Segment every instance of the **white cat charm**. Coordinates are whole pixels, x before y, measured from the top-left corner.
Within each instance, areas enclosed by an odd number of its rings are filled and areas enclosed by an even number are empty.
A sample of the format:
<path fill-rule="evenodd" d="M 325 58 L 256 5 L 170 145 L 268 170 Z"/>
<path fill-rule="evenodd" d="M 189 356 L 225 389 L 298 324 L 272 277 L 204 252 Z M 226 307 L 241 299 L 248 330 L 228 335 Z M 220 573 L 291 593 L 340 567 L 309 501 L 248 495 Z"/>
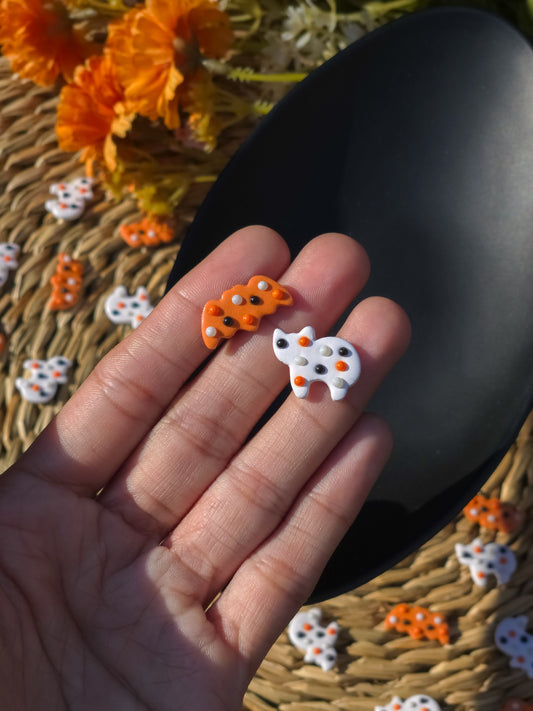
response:
<path fill-rule="evenodd" d="M 374 711 L 441 711 L 440 705 L 432 698 L 423 694 L 421 695 L 415 695 L 408 698 L 404 701 L 398 696 L 394 696 L 390 703 L 386 706 L 376 706 Z"/>
<path fill-rule="evenodd" d="M 329 388 L 332 400 L 339 400 L 345 397 L 348 388 L 358 380 L 360 373 L 360 360 L 355 348 L 347 341 L 341 338 L 332 336 L 316 339 L 314 329 L 310 326 L 306 326 L 298 333 L 286 333 L 280 329 L 275 329 L 273 337 L 273 346 L 276 357 L 282 362 L 289 366 L 291 383 L 292 388 L 297 397 L 303 398 L 308 395 L 310 384 L 315 381 L 325 382 Z"/>
<path fill-rule="evenodd" d="M 118 285 L 106 299 L 104 306 L 104 310 L 109 320 L 116 324 L 129 323 L 132 328 L 136 328 L 151 312 L 154 309 L 150 302 L 146 288 L 142 286 L 137 288 L 135 294 L 130 296 L 124 285 Z"/>
<path fill-rule="evenodd" d="M 84 177 L 73 180 L 52 184 L 49 192 L 57 197 L 45 201 L 45 209 L 52 214 L 58 219 L 67 220 L 76 220 L 82 215 L 88 202 L 93 199 L 93 194 L 92 187 L 94 180 L 91 178 Z"/>
<path fill-rule="evenodd" d="M 335 621 L 326 626 L 321 625 L 322 612 L 318 607 L 297 613 L 290 623 L 288 629 L 288 636 L 293 645 L 305 653 L 304 661 L 318 665 L 325 671 L 331 670 L 335 665 L 337 658 L 337 653 L 334 647 L 339 631 L 339 625 Z"/>

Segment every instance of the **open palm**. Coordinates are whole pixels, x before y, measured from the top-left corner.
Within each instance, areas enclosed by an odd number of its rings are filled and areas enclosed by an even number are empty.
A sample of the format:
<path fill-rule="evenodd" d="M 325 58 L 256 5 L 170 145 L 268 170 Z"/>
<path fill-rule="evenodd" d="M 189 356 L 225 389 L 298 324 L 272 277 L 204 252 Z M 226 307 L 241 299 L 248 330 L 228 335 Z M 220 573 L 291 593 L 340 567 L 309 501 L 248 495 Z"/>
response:
<path fill-rule="evenodd" d="M 357 346 L 363 375 L 342 402 L 332 402 L 325 386 L 315 385 L 305 401 L 291 395 L 268 422 L 250 438 L 253 427 L 287 382 L 288 371 L 271 353 L 272 330 L 277 326 L 291 332 L 312 324 L 320 336 L 329 330 L 362 287 L 369 272 L 365 252 L 352 239 L 332 233 L 312 240 L 291 265 L 284 240 L 267 228 L 253 227 L 238 231 L 174 287 L 146 321 L 106 357 L 17 464 L 0 478 L 0 709 L 176 710 L 211 711 L 239 709 L 246 687 L 265 653 L 313 588 L 327 560 L 352 521 L 390 453 L 391 438 L 386 424 L 363 411 L 371 395 L 407 345 L 410 327 L 402 310 L 387 299 L 370 298 L 357 305 L 339 334 Z M 265 320 L 256 334 L 240 332 L 208 359 L 199 328 L 202 305 L 236 283 L 246 283 L 253 274 L 266 274 L 289 287 L 295 305 Z"/>

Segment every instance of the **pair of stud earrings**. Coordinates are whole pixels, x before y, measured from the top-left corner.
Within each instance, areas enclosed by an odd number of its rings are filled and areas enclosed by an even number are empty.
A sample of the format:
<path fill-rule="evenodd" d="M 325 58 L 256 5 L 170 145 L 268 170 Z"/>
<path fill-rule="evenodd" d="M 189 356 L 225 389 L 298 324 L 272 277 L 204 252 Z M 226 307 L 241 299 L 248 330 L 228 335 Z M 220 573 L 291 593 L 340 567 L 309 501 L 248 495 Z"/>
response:
<path fill-rule="evenodd" d="M 277 327 L 273 333 L 273 347 L 275 356 L 283 363 L 289 366 L 291 385 L 296 397 L 305 398 L 312 382 L 321 381 L 327 385 L 333 400 L 340 400 L 345 396 L 348 388 L 358 380 L 360 373 L 360 362 L 358 354 L 352 344 L 342 338 L 330 336 L 317 339 L 312 326 L 306 326 L 300 332 L 286 333 Z M 256 331 L 263 316 L 273 314 L 279 306 L 293 304 L 292 295 L 277 282 L 265 276 L 259 275 L 251 278 L 247 285 L 237 285 L 224 292 L 220 299 L 207 301 L 202 312 L 202 336 L 207 348 L 215 349 L 221 340 L 230 338 L 239 330 Z"/>

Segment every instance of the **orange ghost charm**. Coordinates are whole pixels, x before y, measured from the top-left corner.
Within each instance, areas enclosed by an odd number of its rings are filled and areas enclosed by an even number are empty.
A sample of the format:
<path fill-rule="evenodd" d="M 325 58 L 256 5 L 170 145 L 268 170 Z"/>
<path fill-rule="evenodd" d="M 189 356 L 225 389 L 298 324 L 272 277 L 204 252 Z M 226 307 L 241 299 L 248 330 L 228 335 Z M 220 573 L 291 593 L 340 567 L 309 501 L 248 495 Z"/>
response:
<path fill-rule="evenodd" d="M 81 262 L 72 258 L 71 256 L 65 253 L 59 253 L 56 272 L 50 280 L 53 288 L 51 297 L 48 305 L 51 310 L 62 310 L 70 308 L 77 303 L 78 298 L 82 283 L 81 279 L 83 272 L 83 266 Z"/>
<path fill-rule="evenodd" d="M 525 518 L 525 513 L 514 506 L 510 504 L 501 502 L 498 498 L 494 497 L 489 499 L 479 493 L 471 500 L 463 510 L 466 517 L 471 521 L 479 523 L 479 525 L 491 530 L 496 530 L 506 533 L 511 533 L 517 530 L 523 525 Z"/>
<path fill-rule="evenodd" d="M 170 242 L 174 238 L 174 234 L 168 225 L 164 223 L 154 221 L 146 217 L 139 222 L 126 224 L 122 224 L 119 229 L 120 236 L 131 247 L 138 248 L 143 245 L 150 246 L 158 246 L 161 242 L 166 243 Z"/>
<path fill-rule="evenodd" d="M 410 635 L 413 639 L 421 639 L 426 638 L 430 640 L 437 640 L 442 644 L 447 644 L 449 641 L 449 629 L 443 614 L 439 613 L 432 613 L 428 609 L 419 606 L 411 607 L 407 604 L 401 602 L 390 611 L 385 620 L 385 627 L 387 630 L 394 629 L 399 632 L 406 633 Z"/>
<path fill-rule="evenodd" d="M 251 278 L 247 285 L 237 285 L 224 292 L 219 300 L 209 300 L 204 307 L 202 315 L 202 335 L 204 342 L 208 348 L 215 349 L 221 340 L 231 338 L 237 330 L 256 331 L 259 326 L 262 316 L 274 313 L 280 305 L 292 305 L 293 299 L 289 292 L 273 279 L 259 275 Z"/>

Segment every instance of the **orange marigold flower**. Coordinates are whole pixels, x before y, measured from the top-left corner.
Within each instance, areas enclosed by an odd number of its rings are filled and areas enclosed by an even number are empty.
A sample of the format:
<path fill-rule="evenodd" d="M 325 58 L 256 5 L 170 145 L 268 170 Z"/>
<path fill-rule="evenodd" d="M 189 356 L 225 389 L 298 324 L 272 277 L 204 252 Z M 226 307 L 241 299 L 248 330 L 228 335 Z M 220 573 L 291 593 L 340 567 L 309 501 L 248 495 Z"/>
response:
<path fill-rule="evenodd" d="M 3 55 L 9 58 L 13 71 L 23 78 L 30 79 L 41 86 L 50 86 L 61 74 L 68 82 L 72 79 L 76 66 L 83 62 L 87 57 L 96 52 L 96 46 L 86 40 L 81 31 L 75 28 L 63 3 L 58 0 L 0 0 L 0 43 Z"/>
<path fill-rule="evenodd" d="M 113 134 L 124 137 L 134 117 L 124 114 L 122 101 L 124 94 L 116 75 L 115 68 L 108 55 L 92 57 L 82 66 L 77 69 L 73 83 L 66 86 L 62 89 L 58 107 L 56 131 L 60 147 L 67 151 L 83 151 L 82 158 L 90 168 L 95 160 L 102 160 L 106 154 L 114 156 L 114 150 L 111 145 Z"/>
<path fill-rule="evenodd" d="M 183 82 L 200 68 L 203 57 L 221 58 L 227 51 L 233 39 L 229 16 L 223 12 L 210 0 L 147 0 L 145 8 L 132 10 L 118 21 L 110 25 L 107 48 L 117 67 L 118 75 L 124 88 L 128 109 L 154 120 L 162 117 L 168 128 L 175 129 L 180 126 L 180 94 Z"/>

